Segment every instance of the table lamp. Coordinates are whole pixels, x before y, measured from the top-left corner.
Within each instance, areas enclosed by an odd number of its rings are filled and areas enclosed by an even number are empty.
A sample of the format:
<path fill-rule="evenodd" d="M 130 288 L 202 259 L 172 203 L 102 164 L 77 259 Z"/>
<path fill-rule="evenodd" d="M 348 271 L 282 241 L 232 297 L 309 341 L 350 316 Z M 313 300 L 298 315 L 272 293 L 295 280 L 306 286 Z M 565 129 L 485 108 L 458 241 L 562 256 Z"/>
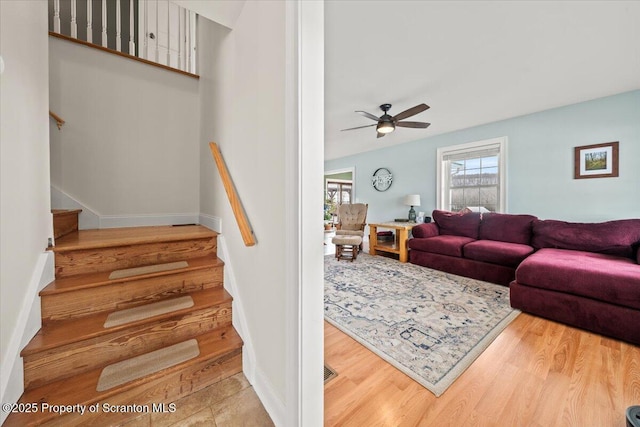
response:
<path fill-rule="evenodd" d="M 405 196 L 404 204 L 409 206 L 411 207 L 409 213 L 408 218 L 410 222 L 415 222 L 416 220 L 416 213 L 414 209 L 414 206 L 420 206 L 420 195 L 415 194 L 413 195 L 409 195 Z"/>

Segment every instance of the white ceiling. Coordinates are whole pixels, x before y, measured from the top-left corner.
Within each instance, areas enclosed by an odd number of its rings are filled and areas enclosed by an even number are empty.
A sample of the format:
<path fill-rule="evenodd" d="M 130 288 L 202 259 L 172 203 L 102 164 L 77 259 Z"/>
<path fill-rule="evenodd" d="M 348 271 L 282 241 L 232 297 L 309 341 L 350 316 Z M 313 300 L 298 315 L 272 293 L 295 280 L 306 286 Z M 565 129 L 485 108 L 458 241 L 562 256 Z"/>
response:
<path fill-rule="evenodd" d="M 330 159 L 402 143 L 460 129 L 640 88 L 640 2 L 636 1 L 543 1 L 466 1 L 329 1 L 325 5 L 325 158 Z M 392 103 L 392 116 L 423 101 L 432 108 L 409 119 L 432 123 L 428 129 L 400 128 L 383 138 L 376 139 L 375 127 L 342 132 L 341 129 L 375 123 L 353 111 L 364 110 L 380 116 L 379 104 Z"/>

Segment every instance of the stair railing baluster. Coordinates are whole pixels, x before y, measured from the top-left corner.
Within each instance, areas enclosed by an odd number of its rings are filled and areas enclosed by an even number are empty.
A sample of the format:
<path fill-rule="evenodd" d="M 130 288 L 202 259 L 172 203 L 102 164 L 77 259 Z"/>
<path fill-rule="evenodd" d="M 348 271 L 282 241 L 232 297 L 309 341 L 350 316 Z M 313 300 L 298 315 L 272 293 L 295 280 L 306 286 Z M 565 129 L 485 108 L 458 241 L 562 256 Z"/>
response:
<path fill-rule="evenodd" d="M 107 28 L 107 7 L 106 0 L 102 0 L 102 46 L 104 47 L 108 47 Z"/>
<path fill-rule="evenodd" d="M 195 72 L 195 68 L 193 60 L 193 47 L 195 40 L 193 32 L 195 28 L 194 13 L 190 11 L 188 11 L 189 18 L 188 19 L 189 28 L 188 49 L 188 58 L 189 62 L 188 67 L 189 72 L 193 73 Z"/>
<path fill-rule="evenodd" d="M 122 14 L 121 9 L 121 0 L 116 0 L 116 49 L 119 53 L 120 52 L 122 51 L 121 46 L 121 18 Z"/>
<path fill-rule="evenodd" d="M 61 26 L 60 19 L 60 0 L 54 0 L 53 3 L 54 7 L 53 26 L 54 32 L 59 34 L 61 32 L 60 27 Z"/>
<path fill-rule="evenodd" d="M 155 10 L 156 20 L 156 30 L 155 45 L 156 49 L 155 56 L 155 61 L 160 64 L 159 55 L 159 9 L 158 0 L 156 0 L 156 6 Z"/>
<path fill-rule="evenodd" d="M 183 30 L 182 26 L 183 22 L 183 8 L 179 6 L 178 11 L 178 34 L 177 41 L 178 39 L 177 48 L 177 68 L 183 71 L 182 56 L 181 54 L 182 50 L 182 40 Z"/>
<path fill-rule="evenodd" d="M 190 72 L 190 33 L 191 35 L 190 28 L 190 13 L 187 9 L 185 12 L 185 71 Z"/>
<path fill-rule="evenodd" d="M 71 37 L 73 38 L 77 38 L 77 10 L 76 12 L 77 6 L 77 0 L 71 0 L 70 4 L 71 8 L 71 20 L 70 25 Z"/>
<path fill-rule="evenodd" d="M 123 5 L 123 0 L 101 0 L 96 6 L 102 10 L 95 13 L 96 26 L 100 25 L 101 30 L 95 29 L 96 40 L 94 41 L 93 4 L 99 0 L 65 0 L 65 4 L 58 0 L 50 0 L 52 7 L 50 11 L 51 27 L 50 36 L 100 48 L 105 50 L 149 60 L 163 67 L 168 67 L 189 74 L 194 74 L 196 69 L 196 13 L 166 0 L 142 0 L 142 4 L 131 0 Z M 128 27 L 123 13 L 129 13 Z M 125 32 L 128 28 L 129 33 L 128 40 Z M 68 13 L 64 6 L 70 7 Z M 166 11 L 167 17 L 161 16 Z M 115 23 L 108 22 L 115 18 Z M 78 31 L 78 23 L 82 28 Z"/>
<path fill-rule="evenodd" d="M 143 8 L 142 13 L 143 14 L 141 26 L 140 25 L 138 36 L 139 34 L 139 45 L 138 55 L 142 58 L 147 59 L 149 58 L 148 25 L 148 2 L 144 1 L 142 8 Z M 141 42 L 143 46 L 140 46 Z"/>
<path fill-rule="evenodd" d="M 171 52 L 170 48 L 171 44 L 171 38 L 170 40 L 171 34 L 170 30 L 171 26 L 171 6 L 170 2 L 167 2 L 167 62 L 166 66 L 171 66 Z"/>
<path fill-rule="evenodd" d="M 87 30 L 86 41 L 93 44 L 92 37 L 92 0 L 87 0 Z"/>
<path fill-rule="evenodd" d="M 134 38 L 135 24 L 134 1 L 130 0 L 129 27 L 129 55 L 135 56 L 135 45 Z"/>

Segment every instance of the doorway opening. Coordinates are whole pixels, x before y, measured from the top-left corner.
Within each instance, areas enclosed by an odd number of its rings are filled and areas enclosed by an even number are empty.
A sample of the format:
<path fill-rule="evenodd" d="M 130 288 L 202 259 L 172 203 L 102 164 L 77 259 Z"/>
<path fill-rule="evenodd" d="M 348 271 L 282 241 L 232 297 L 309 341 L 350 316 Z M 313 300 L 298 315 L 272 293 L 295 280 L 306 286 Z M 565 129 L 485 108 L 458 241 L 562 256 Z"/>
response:
<path fill-rule="evenodd" d="M 332 225 L 337 223 L 337 215 L 338 207 L 342 204 L 355 203 L 355 184 L 354 180 L 355 172 L 355 168 L 345 168 L 345 169 L 326 171 L 324 177 L 324 194 L 325 198 L 324 202 L 325 216 L 324 214 L 325 224 L 328 220 Z"/>

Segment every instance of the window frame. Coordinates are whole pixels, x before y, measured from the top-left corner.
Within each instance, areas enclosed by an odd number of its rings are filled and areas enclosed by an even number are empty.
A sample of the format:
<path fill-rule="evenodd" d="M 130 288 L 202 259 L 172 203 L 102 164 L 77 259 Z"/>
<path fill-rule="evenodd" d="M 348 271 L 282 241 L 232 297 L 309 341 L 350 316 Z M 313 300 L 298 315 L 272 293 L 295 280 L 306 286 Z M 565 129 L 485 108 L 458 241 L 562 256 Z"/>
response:
<path fill-rule="evenodd" d="M 350 191 L 348 191 L 349 195 L 349 200 L 348 204 L 354 203 L 353 198 L 353 180 L 333 179 L 329 179 L 328 177 L 325 181 L 325 192 L 328 196 L 329 190 L 329 184 L 337 184 L 338 188 L 337 193 L 341 195 L 343 186 L 347 184 L 350 188 Z M 344 203 L 341 197 L 337 197 L 336 203 L 338 207 Z"/>
<path fill-rule="evenodd" d="M 448 190 L 446 187 L 448 181 L 444 175 L 447 171 L 443 164 L 445 156 L 455 153 L 470 153 L 476 151 L 481 151 L 493 146 L 498 145 L 499 154 L 498 157 L 499 182 L 499 201 L 495 212 L 506 213 L 507 201 L 506 197 L 507 193 L 507 136 L 483 140 L 450 146 L 441 147 L 437 147 L 436 163 L 437 187 L 437 209 L 444 210 L 449 210 L 445 204 L 445 196 Z"/>

